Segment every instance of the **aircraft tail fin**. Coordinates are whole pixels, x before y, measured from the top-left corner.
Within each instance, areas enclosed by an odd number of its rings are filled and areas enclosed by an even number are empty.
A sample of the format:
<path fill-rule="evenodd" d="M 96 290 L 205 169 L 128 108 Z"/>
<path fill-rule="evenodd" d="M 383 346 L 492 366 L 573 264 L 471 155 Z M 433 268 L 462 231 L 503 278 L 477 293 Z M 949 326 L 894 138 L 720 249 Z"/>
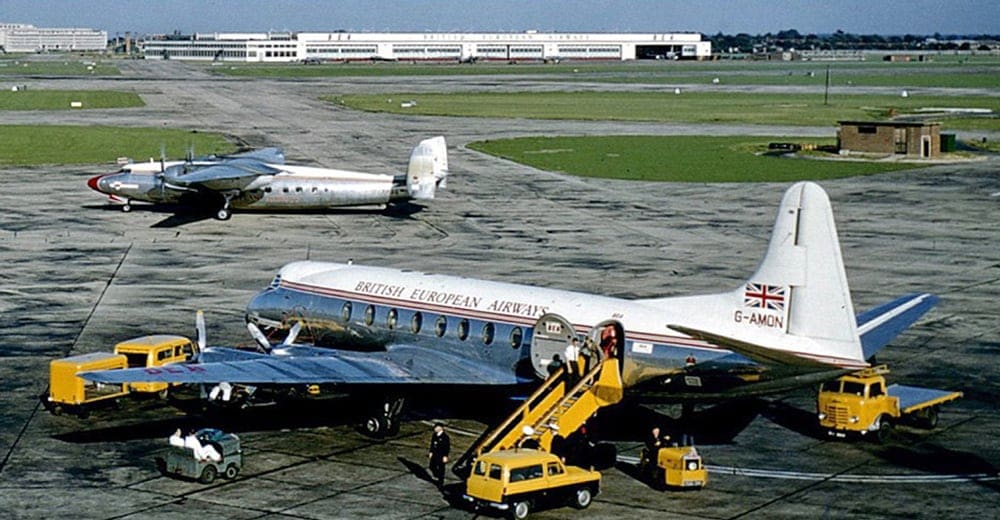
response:
<path fill-rule="evenodd" d="M 756 361 L 767 364 L 850 367 L 867 367 L 859 333 L 829 198 L 818 184 L 801 181 L 789 188 L 784 195 L 765 256 L 752 276 L 738 288 L 726 293 L 692 298 L 691 305 L 702 318 L 691 317 L 690 321 L 671 325 L 672 329 L 727 348 Z"/>
<path fill-rule="evenodd" d="M 410 157 L 407 175 L 407 190 L 410 197 L 416 200 L 433 200 L 437 187 L 445 188 L 448 171 L 448 162 L 446 142 L 444 136 L 437 136 L 420 142 L 413 150 Z"/>

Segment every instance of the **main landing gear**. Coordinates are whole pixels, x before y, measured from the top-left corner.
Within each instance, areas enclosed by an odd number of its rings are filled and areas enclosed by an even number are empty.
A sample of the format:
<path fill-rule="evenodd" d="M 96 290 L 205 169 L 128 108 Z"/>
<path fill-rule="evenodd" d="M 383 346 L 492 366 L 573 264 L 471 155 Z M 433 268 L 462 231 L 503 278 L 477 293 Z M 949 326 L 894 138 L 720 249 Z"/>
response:
<path fill-rule="evenodd" d="M 382 438 L 394 435 L 399 432 L 400 418 L 404 403 L 404 397 L 387 397 L 380 405 L 373 407 L 373 409 L 364 419 L 361 425 L 362 431 L 367 435 L 374 438 Z"/>
<path fill-rule="evenodd" d="M 223 221 L 227 220 L 231 217 L 232 213 L 230 206 L 231 200 L 239 193 L 223 193 L 224 200 L 221 208 L 217 210 L 215 217 L 218 220 Z"/>

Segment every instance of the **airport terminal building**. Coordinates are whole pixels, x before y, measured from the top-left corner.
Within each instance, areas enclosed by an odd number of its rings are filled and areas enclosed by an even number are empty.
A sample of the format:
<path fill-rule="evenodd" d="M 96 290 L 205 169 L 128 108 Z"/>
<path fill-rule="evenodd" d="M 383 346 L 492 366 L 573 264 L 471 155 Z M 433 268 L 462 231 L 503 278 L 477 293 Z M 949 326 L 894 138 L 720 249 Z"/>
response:
<path fill-rule="evenodd" d="M 108 43 L 107 32 L 84 28 L 41 28 L 28 24 L 0 23 L 0 47 L 6 52 L 21 52 L 30 53 L 52 51 L 102 51 L 106 49 Z"/>
<path fill-rule="evenodd" d="M 249 62 L 344 61 L 377 60 L 404 61 L 466 61 L 485 60 L 508 61 L 601 60 L 670 59 L 698 60 L 711 58 L 711 43 L 697 33 L 546 33 L 529 31 L 522 33 L 360 33 L 344 32 L 322 33 L 217 33 L 144 40 L 142 47 L 146 59 L 170 59 Z"/>

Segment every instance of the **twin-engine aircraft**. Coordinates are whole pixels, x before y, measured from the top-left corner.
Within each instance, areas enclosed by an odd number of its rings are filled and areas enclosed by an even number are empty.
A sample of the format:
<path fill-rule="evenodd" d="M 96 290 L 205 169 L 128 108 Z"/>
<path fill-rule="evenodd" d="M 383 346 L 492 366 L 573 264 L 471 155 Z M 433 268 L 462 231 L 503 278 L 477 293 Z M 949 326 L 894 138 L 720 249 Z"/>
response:
<path fill-rule="evenodd" d="M 372 434 L 397 419 L 399 397 L 419 388 L 513 387 L 533 384 L 543 378 L 553 354 L 562 353 L 569 336 L 586 335 L 599 344 L 603 355 L 618 357 L 626 390 L 634 396 L 671 397 L 677 401 L 728 399 L 788 390 L 868 366 L 868 360 L 938 302 L 931 294 L 910 294 L 855 316 L 829 199 L 816 183 L 795 183 L 784 195 L 766 254 L 754 274 L 738 286 L 715 294 L 632 300 L 575 292 L 384 268 L 310 261 L 290 263 L 281 269 L 269 287 L 256 295 L 246 308 L 250 331 L 289 328 L 294 322 L 326 333 L 319 338 L 323 346 L 294 344 L 299 325 L 292 327 L 292 340 L 274 347 L 263 339 L 260 353 L 218 347 L 205 349 L 196 364 L 87 373 L 86 379 L 112 383 L 150 381 L 268 385 L 323 384 L 360 395 L 386 397 L 366 424 Z"/>
<path fill-rule="evenodd" d="M 232 208 L 256 210 L 293 209 L 297 210 L 357 206 L 371 206 L 411 200 L 432 200 L 437 188 L 445 188 L 448 169 L 447 147 L 444 137 L 438 136 L 421 142 L 412 150 L 406 174 L 377 174 L 284 164 L 284 155 L 280 149 L 270 148 L 226 156 L 213 156 L 183 161 L 167 161 L 127 164 L 119 172 L 92 177 L 87 184 L 91 189 L 107 195 L 127 213 L 134 201 L 162 204 L 183 204 L 214 209 L 216 219 L 225 220 L 231 218 Z"/>

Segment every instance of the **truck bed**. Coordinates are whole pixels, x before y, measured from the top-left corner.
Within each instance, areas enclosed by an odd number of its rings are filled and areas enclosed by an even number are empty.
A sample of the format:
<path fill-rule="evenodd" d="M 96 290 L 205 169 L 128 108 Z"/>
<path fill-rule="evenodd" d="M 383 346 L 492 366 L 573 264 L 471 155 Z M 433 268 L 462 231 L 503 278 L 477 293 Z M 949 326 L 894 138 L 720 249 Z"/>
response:
<path fill-rule="evenodd" d="M 898 398 L 900 403 L 900 411 L 905 414 L 908 414 L 927 407 L 936 405 L 956 399 L 962 396 L 962 392 L 956 392 L 895 384 L 887 386 L 887 391 L 888 395 Z"/>

